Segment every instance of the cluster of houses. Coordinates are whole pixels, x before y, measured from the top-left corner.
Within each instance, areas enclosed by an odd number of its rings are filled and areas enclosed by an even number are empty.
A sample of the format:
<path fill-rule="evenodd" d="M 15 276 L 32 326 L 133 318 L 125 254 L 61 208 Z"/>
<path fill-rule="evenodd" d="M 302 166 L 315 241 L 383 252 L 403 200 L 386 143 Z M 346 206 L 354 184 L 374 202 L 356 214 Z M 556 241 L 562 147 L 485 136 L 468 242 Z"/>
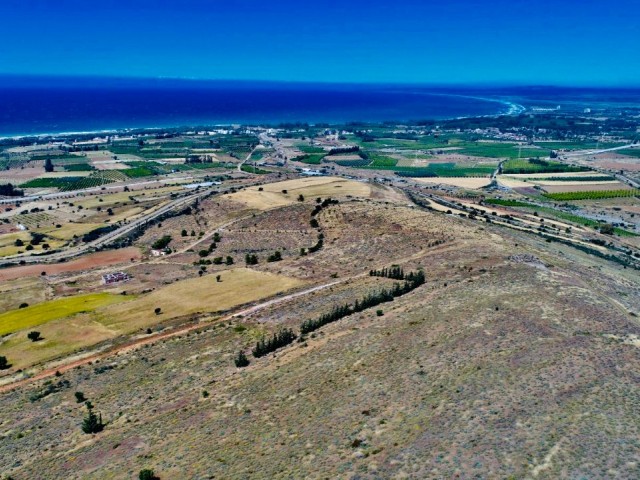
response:
<path fill-rule="evenodd" d="M 115 272 L 113 273 L 109 273 L 102 276 L 103 280 L 103 284 L 107 285 L 112 284 L 128 281 L 130 277 L 127 273 L 123 272 Z"/>

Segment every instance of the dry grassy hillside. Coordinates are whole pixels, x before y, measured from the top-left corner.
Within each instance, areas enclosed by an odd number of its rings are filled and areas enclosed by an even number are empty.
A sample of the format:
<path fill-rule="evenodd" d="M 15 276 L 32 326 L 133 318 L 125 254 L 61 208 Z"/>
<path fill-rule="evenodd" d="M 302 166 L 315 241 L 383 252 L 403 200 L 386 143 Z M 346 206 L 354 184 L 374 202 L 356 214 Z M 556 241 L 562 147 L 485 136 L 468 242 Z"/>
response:
<path fill-rule="evenodd" d="M 270 211 L 257 206 L 258 190 L 242 192 L 230 201 L 245 201 L 255 212 L 223 229 L 218 252 L 242 257 L 245 248 L 286 249 L 283 261 L 267 263 L 262 255 L 252 277 L 286 280 L 284 288 L 323 286 L 306 295 L 290 296 L 236 316 L 202 324 L 202 328 L 125 351 L 73 369 L 55 377 L 3 393 L 0 420 L 0 470 L 15 479 L 132 479 L 144 468 L 152 468 L 161 479 L 490 478 L 638 478 L 640 336 L 640 285 L 638 273 L 522 232 L 408 207 L 402 196 L 378 198 L 368 190 L 356 191 L 317 214 L 318 228 L 307 225 L 314 204 L 285 199 L 279 186 L 269 191 Z M 298 332 L 301 322 L 391 285 L 393 280 L 369 276 L 369 270 L 394 264 L 426 271 L 427 282 L 408 294 L 325 326 L 273 354 L 252 361 L 248 368 L 235 368 L 233 358 L 240 349 L 248 352 L 260 337 L 287 326 Z M 163 299 L 163 291 L 182 296 L 177 304 L 187 310 L 189 295 L 203 295 L 193 277 L 156 291 L 150 296 L 111 308 L 122 320 L 133 314 L 126 307 L 140 303 L 145 313 Z M 83 392 L 107 422 L 103 432 L 87 436 L 79 429 L 86 409 L 74 399 L 75 391 Z M 190 268 L 196 254 L 186 253 L 137 268 Z M 314 241 L 318 230 L 325 236 L 320 251 L 300 256 L 299 247 Z M 237 294 L 252 299 L 277 291 L 278 284 L 261 296 L 250 283 Z M 215 298 L 215 281 L 201 286 Z M 230 306 L 244 301 L 224 297 Z"/>

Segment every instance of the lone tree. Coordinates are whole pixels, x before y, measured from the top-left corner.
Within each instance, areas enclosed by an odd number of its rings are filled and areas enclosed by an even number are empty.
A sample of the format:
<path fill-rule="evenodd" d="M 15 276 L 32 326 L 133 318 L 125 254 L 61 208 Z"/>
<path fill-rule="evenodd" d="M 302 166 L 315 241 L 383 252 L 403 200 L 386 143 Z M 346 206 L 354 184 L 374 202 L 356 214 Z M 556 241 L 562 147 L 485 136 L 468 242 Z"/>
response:
<path fill-rule="evenodd" d="M 6 357 L 4 356 L 0 356 L 0 370 L 8 369 L 10 366 Z"/>
<path fill-rule="evenodd" d="M 45 160 L 45 164 L 44 166 L 45 172 L 49 173 L 54 171 L 54 166 L 50 158 L 48 158 Z"/>
<path fill-rule="evenodd" d="M 247 367 L 250 363 L 250 362 L 247 357 L 243 351 L 240 351 L 234 359 L 234 364 L 235 362 L 236 367 L 240 368 Z"/>
<path fill-rule="evenodd" d="M 93 406 L 88 400 L 85 404 L 88 411 L 87 415 L 84 419 L 82 425 L 82 431 L 87 434 L 93 434 L 101 432 L 104 428 L 104 423 L 103 425 L 101 414 L 98 417 L 93 411 Z"/>
<path fill-rule="evenodd" d="M 162 309 L 160 307 L 156 307 L 158 308 L 155 308 L 154 312 L 156 315 L 160 315 L 162 313 Z"/>
<path fill-rule="evenodd" d="M 153 470 L 149 469 L 144 469 L 139 472 L 139 480 L 159 480 L 159 477 L 155 476 L 155 474 Z"/>
<path fill-rule="evenodd" d="M 83 392 L 78 391 L 74 393 L 76 400 L 77 403 L 82 403 L 86 401 L 86 399 L 83 393 Z"/>
<path fill-rule="evenodd" d="M 600 232 L 603 234 L 609 235 L 613 235 L 615 232 L 613 225 L 609 224 L 605 224 L 600 227 Z"/>
<path fill-rule="evenodd" d="M 33 341 L 31 342 L 36 342 L 42 339 L 40 332 L 36 331 L 30 331 L 27 336 L 29 340 Z"/>

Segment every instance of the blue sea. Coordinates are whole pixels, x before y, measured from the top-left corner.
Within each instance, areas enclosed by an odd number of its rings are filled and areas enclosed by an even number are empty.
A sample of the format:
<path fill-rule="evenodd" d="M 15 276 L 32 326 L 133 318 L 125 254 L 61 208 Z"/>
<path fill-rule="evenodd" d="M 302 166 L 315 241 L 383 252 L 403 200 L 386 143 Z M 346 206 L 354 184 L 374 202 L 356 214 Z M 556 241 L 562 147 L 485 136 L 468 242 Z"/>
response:
<path fill-rule="evenodd" d="M 44 77 L 0 77 L 0 136 L 34 135 L 73 132 L 93 132 L 139 128 L 244 124 L 328 123 L 434 120 L 462 117 L 521 113 L 525 108 L 520 102 L 536 101 L 545 107 L 566 100 L 567 92 L 550 89 L 487 89 L 381 85 L 345 85 L 179 80 L 159 79 L 154 80 Z M 637 94 L 630 102 L 637 102 Z"/>

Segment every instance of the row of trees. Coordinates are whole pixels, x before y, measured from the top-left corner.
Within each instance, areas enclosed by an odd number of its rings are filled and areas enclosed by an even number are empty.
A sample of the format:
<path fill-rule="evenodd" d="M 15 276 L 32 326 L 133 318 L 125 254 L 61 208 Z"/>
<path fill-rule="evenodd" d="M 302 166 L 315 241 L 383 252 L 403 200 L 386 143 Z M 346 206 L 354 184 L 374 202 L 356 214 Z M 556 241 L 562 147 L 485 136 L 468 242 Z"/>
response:
<path fill-rule="evenodd" d="M 380 270 L 370 270 L 370 276 L 391 278 L 397 280 L 405 280 L 405 276 L 402 268 L 396 265 L 394 265 L 389 268 L 384 268 Z"/>
<path fill-rule="evenodd" d="M 262 338 L 256 345 L 252 351 L 254 357 L 259 358 L 287 345 L 291 344 L 297 337 L 291 329 L 282 329 L 269 338 Z"/>
<path fill-rule="evenodd" d="M 383 289 L 377 293 L 369 294 L 359 301 L 357 299 L 353 305 L 348 304 L 336 307 L 330 312 L 321 316 L 317 319 L 304 321 L 301 325 L 301 333 L 306 334 L 314 331 L 327 324 L 334 322 L 352 314 L 357 313 L 384 303 L 392 301 L 396 298 L 406 294 L 424 284 L 426 280 L 423 270 L 420 270 L 416 272 L 412 272 L 405 276 L 406 280 L 402 283 L 395 283 L 391 289 Z"/>

